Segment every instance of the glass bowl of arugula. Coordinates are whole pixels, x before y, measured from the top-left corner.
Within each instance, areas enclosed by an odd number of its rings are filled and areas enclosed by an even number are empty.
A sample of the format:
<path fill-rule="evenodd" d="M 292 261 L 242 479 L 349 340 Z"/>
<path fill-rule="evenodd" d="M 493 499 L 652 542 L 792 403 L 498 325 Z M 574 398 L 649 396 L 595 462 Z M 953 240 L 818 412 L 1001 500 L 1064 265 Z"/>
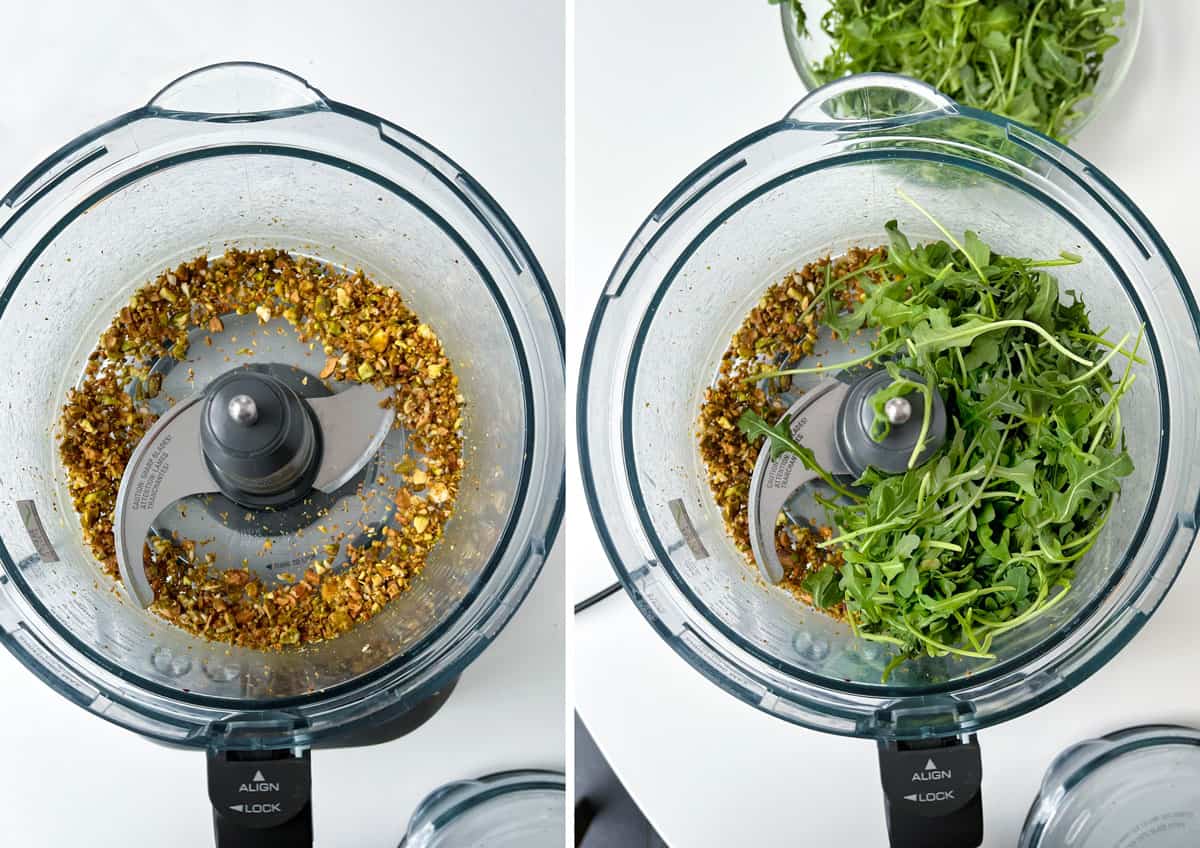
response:
<path fill-rule="evenodd" d="M 987 0 L 971 3 L 939 3 L 922 0 L 769 0 L 780 7 L 785 38 L 792 61 L 805 87 L 809 90 L 851 73 L 884 72 L 903 74 L 928 83 L 965 106 L 985 110 L 1021 122 L 1063 142 L 1076 135 L 1109 100 L 1124 80 L 1136 51 L 1144 10 L 1144 0 Z"/>
<path fill-rule="evenodd" d="M 581 362 L 577 420 L 585 489 L 594 520 L 622 584 L 657 631 L 683 659 L 731 694 L 783 720 L 839 734 L 895 741 L 967 733 L 1020 715 L 1062 694 L 1096 671 L 1130 640 L 1162 601 L 1193 546 L 1200 517 L 1200 392 L 1200 311 L 1182 271 L 1149 221 L 1111 181 L 1075 153 L 1018 123 L 961 105 L 912 78 L 872 73 L 841 79 L 813 92 L 781 119 L 735 142 L 697 168 L 654 209 L 618 261 L 595 313 Z M 879 248 L 884 259 L 855 309 L 826 312 L 822 332 L 828 351 L 814 361 L 778 362 L 769 349 L 748 344 L 747 398 L 770 370 L 791 370 L 799 391 L 838 377 L 851 364 L 918 375 L 942 395 L 949 423 L 943 446 L 897 471 L 834 479 L 851 497 L 826 496 L 827 520 L 846 559 L 807 587 L 810 603 L 763 579 L 728 529 L 721 502 L 747 480 L 730 479 L 731 492 L 714 492 L 698 439 L 699 410 L 722 371 L 730 339 L 769 289 L 789 273 L 856 248 Z M 765 428 L 787 438 L 782 416 L 791 399 L 767 410 L 746 463 L 760 459 Z M 722 425 L 734 440 L 756 437 L 734 408 Z M 806 307 L 799 291 L 793 322 Z"/>

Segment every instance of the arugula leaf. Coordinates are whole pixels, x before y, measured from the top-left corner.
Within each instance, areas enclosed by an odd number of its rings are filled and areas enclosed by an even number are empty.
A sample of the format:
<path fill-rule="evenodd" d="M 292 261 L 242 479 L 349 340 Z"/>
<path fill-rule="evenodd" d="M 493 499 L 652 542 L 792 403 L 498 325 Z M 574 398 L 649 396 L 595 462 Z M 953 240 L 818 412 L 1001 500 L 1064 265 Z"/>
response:
<path fill-rule="evenodd" d="M 971 231 L 966 231 L 964 235 L 964 251 L 974 266 L 981 268 L 989 264 L 991 255 L 991 249 L 979 238 L 977 234 Z"/>
<path fill-rule="evenodd" d="M 990 658 L 993 638 L 1050 610 L 1070 591 L 1075 571 L 1105 525 L 1122 480 L 1134 471 L 1122 432 L 1119 402 L 1133 381 L 1143 334 L 1129 331 L 1115 341 L 1090 325 L 1086 305 L 1076 292 L 1063 292 L 1050 269 L 1081 261 L 1065 252 L 1049 260 L 998 255 L 970 231 L 957 241 L 935 220 L 945 239 L 914 246 L 892 220 L 884 226 L 889 246 L 880 284 L 866 286 L 866 297 L 854 310 L 853 321 L 875 334 L 869 352 L 851 361 L 885 366 L 893 382 L 870 399 L 878 417 L 886 400 L 920 388 L 941 393 L 950 420 L 946 443 L 928 463 L 892 476 L 868 468 L 855 484 L 863 494 L 825 503 L 837 535 L 821 544 L 842 552 L 838 596 L 826 574 L 812 575 L 810 593 L 828 606 L 840 602 L 859 636 L 899 647 L 887 674 L 918 654 Z M 774 455 L 790 450 L 812 469 L 816 458 L 792 437 L 787 419 L 772 427 L 751 413 L 738 422 L 751 440 L 769 437 Z M 847 317 L 825 310 L 820 319 L 831 328 L 842 328 Z M 920 373 L 927 383 L 905 385 L 905 371 Z M 771 375 L 811 372 L 815 369 L 791 368 Z"/>
<path fill-rule="evenodd" d="M 812 450 L 799 443 L 792 435 L 789 416 L 785 416 L 774 426 L 767 423 L 758 413 L 751 409 L 746 409 L 740 417 L 737 424 L 740 429 L 752 443 L 765 436 L 769 439 L 771 460 L 776 459 L 785 452 L 795 454 L 805 467 L 815 472 L 826 484 L 843 497 L 858 500 L 858 496 L 837 482 L 831 474 L 819 465 Z"/>
<path fill-rule="evenodd" d="M 825 565 L 820 569 L 807 576 L 801 583 L 801 587 L 811 595 L 814 606 L 821 609 L 833 607 L 842 602 L 844 594 L 839 584 L 839 576 L 837 570 L 831 565 Z"/>
<path fill-rule="evenodd" d="M 1057 511 L 1056 520 L 1060 523 L 1065 523 L 1078 511 L 1081 500 L 1086 500 L 1098 492 L 1112 494 L 1119 489 L 1118 478 L 1128 476 L 1133 470 L 1132 460 L 1125 451 L 1117 452 L 1100 448 L 1095 454 L 1083 457 L 1067 454 L 1061 455 L 1060 460 L 1067 469 L 1070 483 L 1065 492 L 1053 492 L 1051 499 Z"/>

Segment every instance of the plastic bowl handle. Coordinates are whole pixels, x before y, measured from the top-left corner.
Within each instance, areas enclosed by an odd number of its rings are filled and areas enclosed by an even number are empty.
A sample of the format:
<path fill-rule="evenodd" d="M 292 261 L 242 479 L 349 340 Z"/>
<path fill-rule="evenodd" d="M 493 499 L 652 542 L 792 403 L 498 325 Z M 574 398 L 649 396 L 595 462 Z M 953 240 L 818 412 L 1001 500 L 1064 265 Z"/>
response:
<path fill-rule="evenodd" d="M 901 119 L 957 114 L 957 106 L 954 101 L 930 85 L 910 77 L 886 73 L 866 73 L 841 78 L 813 90 L 787 113 L 786 120 L 807 124 L 857 124 L 895 121 Z"/>
<path fill-rule="evenodd" d="M 236 119 L 250 120 L 329 108 L 325 97 L 299 76 L 274 66 L 250 62 L 227 62 L 204 67 L 184 75 L 167 85 L 152 98 L 147 107 L 151 112 L 197 120 Z"/>

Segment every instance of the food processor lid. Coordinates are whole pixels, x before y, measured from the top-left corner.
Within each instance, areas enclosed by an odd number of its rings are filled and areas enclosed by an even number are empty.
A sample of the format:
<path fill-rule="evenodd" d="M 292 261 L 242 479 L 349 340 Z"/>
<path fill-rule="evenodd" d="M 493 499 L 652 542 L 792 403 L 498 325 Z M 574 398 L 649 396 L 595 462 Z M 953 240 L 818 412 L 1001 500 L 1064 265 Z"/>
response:
<path fill-rule="evenodd" d="M 566 825 L 566 787 L 564 774 L 533 769 L 493 774 L 473 780 L 450 783 L 434 791 L 419 804 L 411 819 L 399 848 L 529 848 L 557 848 L 563 844 Z"/>
<path fill-rule="evenodd" d="M 1024 848 L 1188 848 L 1200 843 L 1200 730 L 1183 726 L 1154 725 L 1129 728 L 1072 746 L 1057 757 L 1048 770 L 1028 816 L 1019 844 Z"/>

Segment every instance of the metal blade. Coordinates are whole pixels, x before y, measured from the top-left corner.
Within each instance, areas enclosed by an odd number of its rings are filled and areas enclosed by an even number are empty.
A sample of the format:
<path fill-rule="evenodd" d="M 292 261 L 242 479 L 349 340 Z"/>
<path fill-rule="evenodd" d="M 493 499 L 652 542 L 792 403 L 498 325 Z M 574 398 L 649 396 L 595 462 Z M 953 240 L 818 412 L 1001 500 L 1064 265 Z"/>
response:
<path fill-rule="evenodd" d="M 386 437 L 394 421 L 395 411 L 389 406 L 380 406 L 391 392 L 377 390 L 372 385 L 362 384 L 325 398 L 309 398 L 308 403 L 317 417 L 323 445 L 322 456 L 313 487 L 325 493 L 334 492 L 357 474 L 376 453 Z"/>
<path fill-rule="evenodd" d="M 784 569 L 776 551 L 775 532 L 777 518 L 790 498 L 805 484 L 817 478 L 816 473 L 807 469 L 796 454 L 784 453 L 772 461 L 769 442 L 762 447 L 751 481 L 748 500 L 750 537 L 755 560 L 764 579 L 771 584 L 778 584 L 784 577 Z M 823 382 L 809 390 L 789 408 L 790 428 L 794 438 L 812 451 L 818 464 L 834 476 L 849 473 L 835 445 L 835 424 L 839 410 L 849 390 L 848 385 L 832 379 Z"/>
<path fill-rule="evenodd" d="M 208 470 L 202 454 L 200 436 L 205 394 L 198 394 L 178 403 L 164 414 L 138 444 L 126 466 L 119 490 L 114 515 L 115 540 L 118 564 L 124 584 L 144 608 L 154 601 L 154 592 L 146 577 L 143 556 L 144 544 L 154 519 L 170 504 L 184 497 L 218 491 L 218 487 Z"/>

